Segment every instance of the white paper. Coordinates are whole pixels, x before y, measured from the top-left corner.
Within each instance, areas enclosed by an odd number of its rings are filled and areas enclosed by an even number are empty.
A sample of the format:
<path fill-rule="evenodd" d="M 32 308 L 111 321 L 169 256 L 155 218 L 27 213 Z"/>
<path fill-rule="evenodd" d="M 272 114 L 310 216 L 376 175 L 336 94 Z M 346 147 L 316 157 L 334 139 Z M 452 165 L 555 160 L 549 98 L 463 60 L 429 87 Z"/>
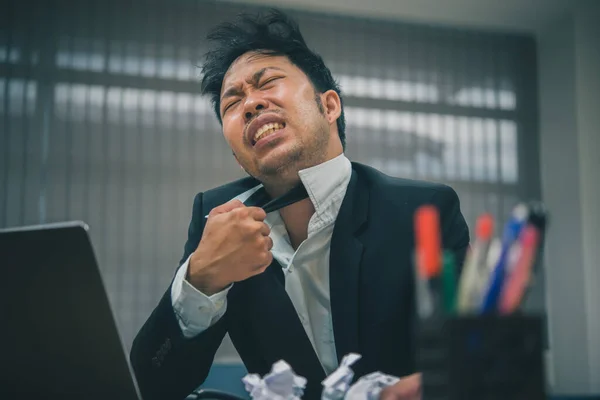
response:
<path fill-rule="evenodd" d="M 381 392 L 386 387 L 396 384 L 400 379 L 396 377 L 378 372 L 374 372 L 361 378 L 350 388 L 346 394 L 345 400 L 378 400 Z"/>
<path fill-rule="evenodd" d="M 248 374 L 242 380 L 248 392 L 253 400 L 300 400 L 306 386 L 306 379 L 295 374 L 289 364 L 282 360 L 275 363 L 272 367 L 271 372 L 261 379 L 259 375 L 255 374 Z"/>
<path fill-rule="evenodd" d="M 355 353 L 351 353 L 343 357 L 339 367 L 322 382 L 323 387 L 322 396 L 322 400 L 343 400 L 351 384 L 354 374 L 353 370 L 349 367 L 362 357 Z"/>

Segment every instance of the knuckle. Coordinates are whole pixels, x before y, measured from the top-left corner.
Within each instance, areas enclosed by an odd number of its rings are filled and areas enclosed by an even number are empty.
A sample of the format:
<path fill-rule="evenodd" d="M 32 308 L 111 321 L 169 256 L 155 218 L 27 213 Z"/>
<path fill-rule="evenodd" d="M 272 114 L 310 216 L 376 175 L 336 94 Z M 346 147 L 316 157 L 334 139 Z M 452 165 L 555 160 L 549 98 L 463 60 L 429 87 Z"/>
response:
<path fill-rule="evenodd" d="M 262 230 L 264 230 L 268 236 L 271 232 L 271 228 L 265 223 L 262 223 L 261 228 L 262 226 Z"/>
<path fill-rule="evenodd" d="M 261 236 L 257 235 L 253 238 L 253 243 L 256 248 L 262 250 L 264 246 L 264 240 Z"/>
<path fill-rule="evenodd" d="M 265 225 L 262 223 L 257 223 L 255 227 L 255 232 L 261 234 L 263 233 L 265 229 Z"/>
<path fill-rule="evenodd" d="M 252 221 L 248 220 L 242 220 L 240 224 L 245 234 L 252 237 L 256 236 L 256 227 L 254 223 Z"/>
<path fill-rule="evenodd" d="M 262 220 L 264 220 L 266 217 L 266 213 L 262 208 L 258 207 L 252 207 L 252 208 L 255 218 Z"/>
<path fill-rule="evenodd" d="M 244 219 L 247 215 L 247 210 L 244 208 L 237 208 L 233 210 L 230 213 L 234 218 L 239 219 L 237 220 Z"/>

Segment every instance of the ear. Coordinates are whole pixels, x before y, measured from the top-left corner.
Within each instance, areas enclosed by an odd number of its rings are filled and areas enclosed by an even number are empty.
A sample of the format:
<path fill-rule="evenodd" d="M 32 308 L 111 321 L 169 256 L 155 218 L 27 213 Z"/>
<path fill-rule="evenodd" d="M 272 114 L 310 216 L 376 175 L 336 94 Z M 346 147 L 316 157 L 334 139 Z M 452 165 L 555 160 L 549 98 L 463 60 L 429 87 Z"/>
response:
<path fill-rule="evenodd" d="M 330 124 L 335 123 L 340 116 L 342 108 L 341 104 L 341 100 L 337 92 L 333 90 L 329 90 L 321 94 L 322 105 L 323 103 L 326 118 Z"/>

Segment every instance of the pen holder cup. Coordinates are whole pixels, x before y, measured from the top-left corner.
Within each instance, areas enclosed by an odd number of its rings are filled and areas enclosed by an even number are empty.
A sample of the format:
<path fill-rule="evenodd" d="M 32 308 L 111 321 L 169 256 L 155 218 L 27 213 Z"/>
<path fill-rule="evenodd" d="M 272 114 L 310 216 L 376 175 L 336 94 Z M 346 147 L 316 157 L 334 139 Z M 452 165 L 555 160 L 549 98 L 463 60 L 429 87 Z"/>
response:
<path fill-rule="evenodd" d="M 464 316 L 433 320 L 419 320 L 417 335 L 417 362 L 422 375 L 423 400 L 537 400 L 546 399 L 544 374 L 542 328 L 542 318 L 535 316 L 514 315 L 510 316 Z"/>

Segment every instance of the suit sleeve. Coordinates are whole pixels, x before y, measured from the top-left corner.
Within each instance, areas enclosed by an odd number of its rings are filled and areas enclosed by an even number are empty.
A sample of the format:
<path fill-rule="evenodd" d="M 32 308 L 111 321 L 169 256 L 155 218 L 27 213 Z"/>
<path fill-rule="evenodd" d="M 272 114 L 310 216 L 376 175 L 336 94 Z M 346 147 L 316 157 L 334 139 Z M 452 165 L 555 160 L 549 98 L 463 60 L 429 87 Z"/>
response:
<path fill-rule="evenodd" d="M 463 265 L 470 242 L 469 228 L 461 212 L 459 199 L 454 189 L 444 186 L 436 192 L 433 200 L 440 212 L 442 236 L 442 242 L 443 248 L 453 252 L 455 259 L 459 272 Z"/>
<path fill-rule="evenodd" d="M 194 338 L 187 338 L 183 335 L 172 305 L 171 288 L 169 287 L 148 319 L 142 327 L 133 342 L 130 357 L 131 362 L 142 395 L 145 400 L 162 399 L 183 399 L 204 382 L 212 364 L 216 352 L 227 330 L 227 315 L 223 316 L 219 321 Z M 195 197 L 191 221 L 188 232 L 188 238 L 184 248 L 184 254 L 180 263 L 181 265 L 196 248 L 200 240 L 205 224 L 202 207 L 202 193 Z"/>

